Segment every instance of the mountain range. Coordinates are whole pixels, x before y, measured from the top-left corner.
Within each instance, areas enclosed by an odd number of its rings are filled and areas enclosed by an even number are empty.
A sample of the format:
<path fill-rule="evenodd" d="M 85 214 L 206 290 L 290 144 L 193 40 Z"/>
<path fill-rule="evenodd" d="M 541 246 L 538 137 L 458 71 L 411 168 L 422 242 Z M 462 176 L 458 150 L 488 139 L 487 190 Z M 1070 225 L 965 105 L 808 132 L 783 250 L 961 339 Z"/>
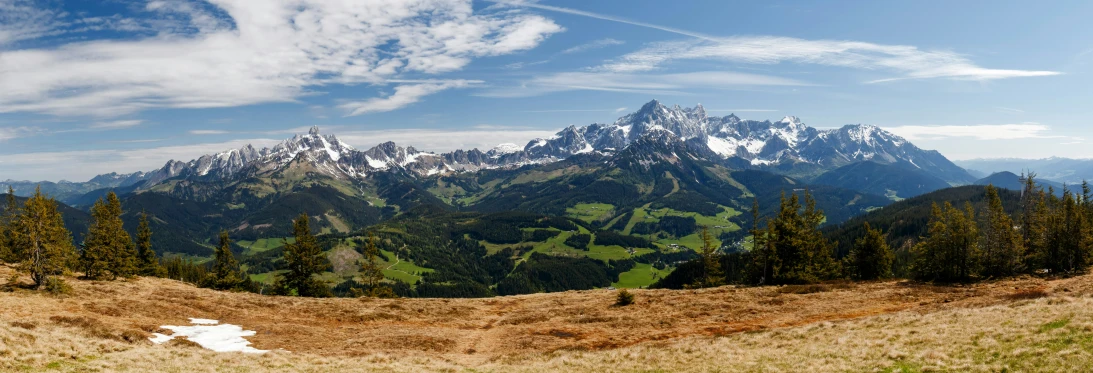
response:
<path fill-rule="evenodd" d="M 66 203 L 84 209 L 109 190 L 122 194 L 128 226 L 134 227 L 138 211 L 151 214 L 156 246 L 162 251 L 199 256 L 208 255 L 213 237 L 221 229 L 228 229 L 235 238 L 248 241 L 288 235 L 291 219 L 303 211 L 313 217 L 316 231 L 345 234 L 401 216 L 406 217 L 434 209 L 483 213 L 515 211 L 586 220 L 589 229 L 615 232 L 624 235 L 644 235 L 655 243 L 693 245 L 693 232 L 658 223 L 670 215 L 717 226 L 715 233 L 723 243 L 739 238 L 751 215 L 742 213 L 757 199 L 765 212 L 776 208 L 783 193 L 811 191 L 832 224 L 892 202 L 953 185 L 970 184 L 976 179 L 935 151 L 923 150 L 900 137 L 868 124 L 822 130 L 810 127 L 792 115 L 777 121 L 744 120 L 734 115 L 709 116 L 701 105 L 690 108 L 668 107 L 655 100 L 609 124 L 599 123 L 564 128 L 551 137 L 531 140 L 522 147 L 507 143 L 486 151 L 475 149 L 435 153 L 387 142 L 362 151 L 315 127 L 269 148 L 258 149 L 249 145 L 186 161 L 170 160 L 159 169 L 129 174 L 104 174 L 83 183 L 61 182 L 43 184 L 43 190 Z M 8 181 L 0 186 L 14 185 L 18 194 L 27 195 L 37 183 Z"/>
<path fill-rule="evenodd" d="M 569 126 L 550 138 L 533 139 L 523 147 L 505 144 L 484 152 L 478 149 L 461 150 L 440 154 L 425 152 L 387 142 L 362 151 L 345 144 L 332 135 L 321 135 L 317 126 L 305 135 L 298 135 L 271 148 L 257 149 L 249 145 L 187 161 L 170 160 L 160 169 L 144 172 L 99 175 L 85 183 L 61 182 L 44 184 L 47 191 L 63 200 L 98 189 L 123 187 L 140 184 L 139 189 L 149 189 L 173 179 L 178 180 L 232 182 L 279 169 L 287 165 L 301 155 L 321 173 L 340 179 L 361 179 L 378 172 L 401 172 L 422 177 L 446 173 L 517 167 L 556 162 L 575 155 L 588 153 L 611 154 L 621 151 L 639 139 L 662 132 L 684 143 L 699 156 L 730 168 L 766 170 L 808 180 L 840 167 L 864 161 L 886 164 L 898 164 L 905 168 L 955 184 L 969 184 L 976 179 L 937 152 L 920 149 L 904 139 L 872 125 L 847 125 L 837 129 L 820 130 L 807 126 L 797 117 L 788 116 L 778 121 L 743 120 L 732 114 L 722 117 L 708 116 L 701 104 L 692 108 L 668 107 L 653 99 L 636 112 L 621 117 L 612 124 L 594 123 L 583 127 Z M 15 185 L 17 194 L 26 195 L 33 183 L 8 180 L 2 184 Z"/>
<path fill-rule="evenodd" d="M 957 161 L 961 166 L 975 172 L 980 172 L 983 176 L 1000 172 L 1008 172 L 1020 175 L 1033 171 L 1038 178 L 1073 185 L 1079 184 L 1084 180 L 1093 180 L 1093 160 L 1087 159 L 1078 159 L 1055 157 L 1037 159 L 1006 158 L 984 159 L 974 159 Z"/>

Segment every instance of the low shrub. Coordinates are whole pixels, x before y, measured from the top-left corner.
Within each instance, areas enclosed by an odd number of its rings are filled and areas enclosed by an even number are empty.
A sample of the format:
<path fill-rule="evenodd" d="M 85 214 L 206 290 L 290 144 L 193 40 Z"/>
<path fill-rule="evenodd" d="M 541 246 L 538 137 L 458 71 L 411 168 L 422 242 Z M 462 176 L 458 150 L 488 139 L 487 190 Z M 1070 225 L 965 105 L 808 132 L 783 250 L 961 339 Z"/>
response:
<path fill-rule="evenodd" d="M 56 277 L 49 277 L 45 280 L 44 287 L 45 291 L 51 294 L 56 295 L 65 295 L 70 294 L 72 290 L 71 286 L 66 283 L 63 279 Z"/>
<path fill-rule="evenodd" d="M 625 289 L 620 289 L 617 295 L 617 299 L 615 305 L 618 306 L 626 306 L 634 303 L 634 295 Z"/>

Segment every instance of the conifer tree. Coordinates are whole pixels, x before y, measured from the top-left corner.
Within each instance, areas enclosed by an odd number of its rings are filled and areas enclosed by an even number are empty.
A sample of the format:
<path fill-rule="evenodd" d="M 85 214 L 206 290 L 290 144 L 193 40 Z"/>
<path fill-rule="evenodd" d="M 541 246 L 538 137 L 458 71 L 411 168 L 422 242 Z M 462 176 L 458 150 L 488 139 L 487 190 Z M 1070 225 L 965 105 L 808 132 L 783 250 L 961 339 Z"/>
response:
<path fill-rule="evenodd" d="M 379 254 L 379 250 L 376 244 L 376 238 L 372 232 L 369 232 L 368 238 L 364 245 L 364 257 L 361 263 L 361 271 L 360 275 L 367 289 L 361 294 L 370 297 L 390 298 L 395 296 L 393 290 L 382 282 L 385 278 L 378 261 Z"/>
<path fill-rule="evenodd" d="M 153 249 L 151 240 L 152 232 L 147 217 L 147 213 L 141 212 L 140 219 L 137 231 L 137 242 L 136 242 L 139 273 L 144 276 L 162 277 L 166 275 L 166 271 L 160 264 Z"/>
<path fill-rule="evenodd" d="M 50 276 L 62 274 L 71 261 L 75 253 L 70 232 L 65 228 L 62 216 L 57 209 L 56 201 L 43 195 L 38 187 L 33 196 L 29 198 L 11 224 L 12 245 L 19 256 L 20 268 L 29 273 L 36 286 L 40 288 Z"/>
<path fill-rule="evenodd" d="M 1005 211 L 997 190 L 993 185 L 988 185 L 986 189 L 987 208 L 985 212 L 981 241 L 981 249 L 983 269 L 982 275 L 992 277 L 1011 276 L 1023 270 L 1020 259 L 1024 256 L 1021 236 L 1014 230 L 1011 218 Z"/>
<path fill-rule="evenodd" d="M 806 266 L 810 268 L 809 272 L 818 279 L 825 279 L 834 278 L 840 272 L 839 263 L 835 261 L 833 250 L 834 245 L 820 233 L 819 227 L 826 219 L 822 211 L 817 208 L 816 201 L 807 189 L 804 194 L 805 202 L 805 208 L 802 214 L 804 225 L 801 233 L 804 246 L 809 259 Z"/>
<path fill-rule="evenodd" d="M 109 192 L 105 199 L 98 199 L 91 210 L 92 220 L 88 233 L 85 238 L 84 247 L 80 257 L 80 262 L 86 277 L 94 279 L 105 278 L 113 279 L 119 276 L 131 276 L 137 274 L 137 267 L 136 248 L 130 236 L 124 229 L 121 217 L 122 212 L 120 200 L 114 192 Z"/>
<path fill-rule="evenodd" d="M 777 283 L 809 283 L 832 277 L 837 269 L 831 253 L 831 244 L 822 235 L 817 228 L 824 218 L 822 212 L 816 209 L 815 202 L 807 191 L 805 193 L 806 205 L 803 212 L 797 194 L 791 194 L 788 198 L 783 194 L 778 215 L 768 225 L 768 233 L 765 239 L 773 248 L 773 253 L 777 258 L 778 265 L 774 269 L 772 279 Z"/>
<path fill-rule="evenodd" d="M 5 196 L 5 205 L 2 211 L 0 211 L 0 262 L 14 262 L 18 261 L 12 241 L 13 237 L 11 231 L 14 221 L 19 213 L 19 208 L 16 202 L 13 187 L 9 184 L 9 188 Z"/>
<path fill-rule="evenodd" d="M 330 288 L 313 276 L 320 274 L 329 268 L 329 264 L 326 260 L 323 252 L 309 227 L 309 218 L 306 213 L 301 215 L 293 221 L 295 242 L 284 245 L 284 259 L 288 271 L 281 276 L 281 286 L 290 291 L 294 290 L 298 296 L 320 297 L 330 296 Z"/>
<path fill-rule="evenodd" d="M 777 256 L 774 252 L 773 246 L 768 233 L 770 227 L 768 224 L 768 229 L 760 229 L 759 226 L 760 217 L 759 212 L 759 207 L 757 199 L 753 199 L 752 213 L 753 223 L 750 233 L 753 238 L 753 244 L 747 270 L 751 283 L 762 285 L 771 282 L 779 266 L 777 262 Z"/>
<path fill-rule="evenodd" d="M 241 281 L 239 266 L 231 250 L 231 241 L 227 230 L 222 230 L 219 235 L 219 244 L 215 254 L 215 262 L 211 276 L 210 287 L 221 290 L 228 290 L 233 289 L 240 285 Z"/>
<path fill-rule="evenodd" d="M 872 228 L 867 221 L 864 225 L 866 233 L 855 241 L 855 244 L 845 259 L 846 263 L 845 267 L 850 277 L 856 280 L 871 280 L 889 278 L 892 274 L 893 253 L 890 249 L 881 230 Z"/>
<path fill-rule="evenodd" d="M 1053 272 L 1074 273 L 1084 270 L 1089 263 L 1089 234 L 1086 224 L 1085 214 L 1081 209 L 1074 195 L 1068 189 L 1064 189 L 1063 197 L 1057 204 L 1057 210 L 1052 214 L 1054 217 L 1052 226 L 1055 249 L 1051 251 L 1051 262 L 1047 265 Z"/>
<path fill-rule="evenodd" d="M 1021 195 L 1021 207 L 1022 213 L 1019 220 L 1021 239 L 1024 250 L 1021 261 L 1027 271 L 1033 271 L 1044 268 L 1044 264 L 1046 259 L 1048 231 L 1047 226 L 1047 199 L 1043 189 L 1038 186 L 1035 181 L 1035 173 L 1030 173 L 1021 177 L 1024 185 Z"/>
<path fill-rule="evenodd" d="M 699 278 L 695 279 L 695 283 L 690 287 L 699 288 L 715 287 L 724 285 L 725 276 L 722 270 L 720 260 L 720 256 L 717 252 L 717 248 L 713 243 L 712 239 L 707 226 L 702 226 L 701 237 L 703 243 L 699 253 L 702 264 L 702 274 Z"/>
<path fill-rule="evenodd" d="M 966 204 L 964 211 L 954 207 L 947 201 L 941 209 L 936 203 L 932 207 L 932 213 L 927 234 L 912 250 L 914 261 L 911 268 L 916 278 L 923 280 L 948 282 L 969 280 L 977 274 L 978 244 L 978 230 L 975 223 L 974 212 L 970 204 Z"/>

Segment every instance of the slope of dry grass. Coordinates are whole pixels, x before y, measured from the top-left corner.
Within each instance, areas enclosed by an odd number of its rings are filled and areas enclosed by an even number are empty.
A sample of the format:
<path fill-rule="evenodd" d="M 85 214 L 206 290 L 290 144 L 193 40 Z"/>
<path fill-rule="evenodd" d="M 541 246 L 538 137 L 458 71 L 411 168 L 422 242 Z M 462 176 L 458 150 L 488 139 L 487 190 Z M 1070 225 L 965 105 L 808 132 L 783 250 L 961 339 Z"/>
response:
<path fill-rule="evenodd" d="M 0 293 L 0 370 L 31 371 L 348 371 L 841 371 L 1042 371 L 1079 370 L 1093 363 L 1093 275 L 1061 280 L 1026 278 L 965 287 L 943 287 L 896 282 L 772 288 L 722 288 L 691 291 L 635 290 L 636 304 L 614 308 L 614 291 L 586 291 L 480 299 L 306 299 L 217 292 L 159 278 L 97 283 L 69 279 L 74 294 L 62 298 L 24 290 Z M 259 332 L 252 340 L 256 348 L 277 351 L 264 355 L 212 352 L 180 342 L 154 346 L 144 338 L 162 325 L 186 325 L 190 317 L 216 319 Z M 0 266 L 0 279 L 9 277 L 12 269 Z"/>

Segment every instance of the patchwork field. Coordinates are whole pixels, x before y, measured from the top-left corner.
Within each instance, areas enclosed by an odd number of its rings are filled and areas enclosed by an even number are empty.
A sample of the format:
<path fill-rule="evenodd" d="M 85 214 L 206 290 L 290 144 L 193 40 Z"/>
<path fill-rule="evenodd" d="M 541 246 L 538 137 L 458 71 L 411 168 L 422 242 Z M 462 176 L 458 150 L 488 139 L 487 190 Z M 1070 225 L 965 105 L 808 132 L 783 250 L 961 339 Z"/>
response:
<path fill-rule="evenodd" d="M 384 371 L 388 372 L 445 371 L 509 372 L 736 371 L 796 372 L 801 371 L 902 371 L 1045 372 L 1086 370 L 1093 360 L 1093 275 L 1066 279 L 1023 278 L 969 286 L 937 286 L 899 281 L 871 283 L 749 288 L 727 287 L 699 290 L 633 290 L 637 303 L 623 307 L 614 306 L 615 291 L 599 290 L 477 299 L 307 299 L 212 291 L 169 280 L 141 278 L 115 282 L 68 281 L 74 289 L 71 295 L 58 297 L 16 287 L 0 293 L 0 371 L 94 371 L 173 372 L 208 371 Z M 262 355 L 211 352 L 184 341 L 155 346 L 146 339 L 162 325 L 186 325 L 191 317 L 214 319 L 256 331 L 253 347 L 273 351 Z M 11 277 L 12 268 L 0 266 L 0 277 Z"/>

